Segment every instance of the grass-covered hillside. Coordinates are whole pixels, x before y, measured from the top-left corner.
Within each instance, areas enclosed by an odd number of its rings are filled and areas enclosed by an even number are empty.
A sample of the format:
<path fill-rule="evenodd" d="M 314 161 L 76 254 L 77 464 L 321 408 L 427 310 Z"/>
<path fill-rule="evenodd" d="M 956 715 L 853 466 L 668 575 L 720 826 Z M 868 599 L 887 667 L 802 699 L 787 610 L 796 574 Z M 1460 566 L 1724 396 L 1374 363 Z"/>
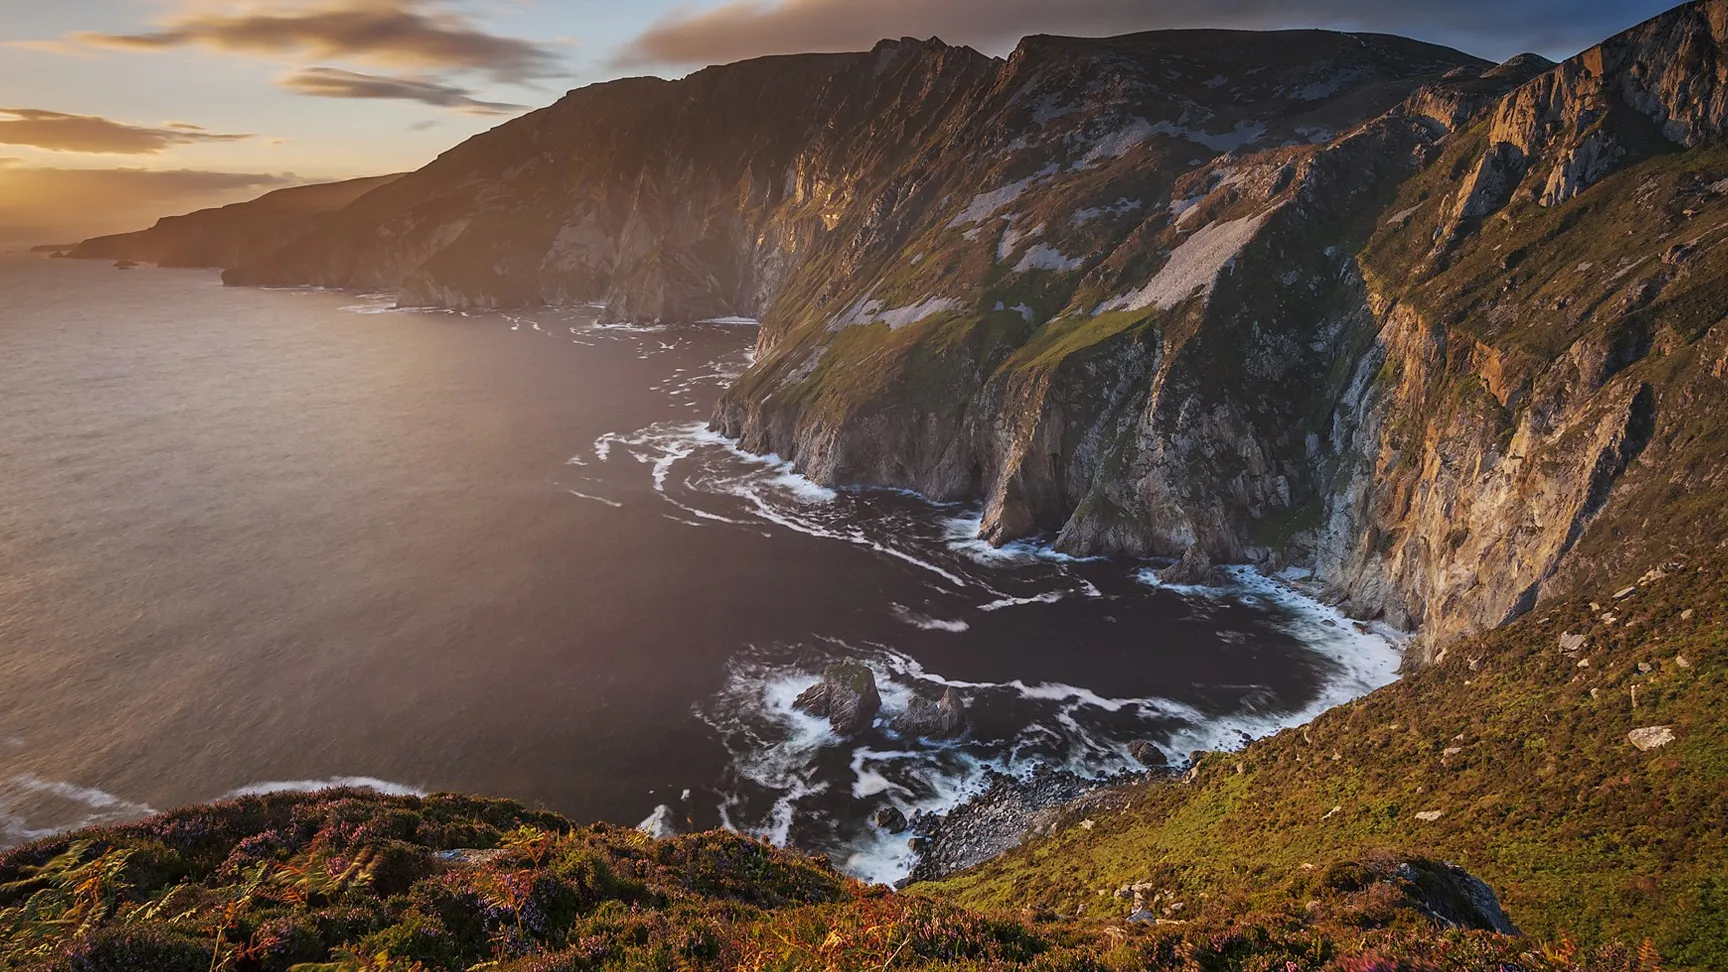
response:
<path fill-rule="evenodd" d="M 918 894 L 898 894 L 849 881 L 827 866 L 740 836 L 718 832 L 661 840 L 611 825 L 585 827 L 514 804 L 445 795 L 421 799 L 336 791 L 315 795 L 274 795 L 179 811 L 136 825 L 81 833 L 20 848 L 0 858 L 0 969 L 80 972 L 210 972 L 215 969 L 326 972 L 491 969 L 537 972 L 597 969 L 1254 969 L 1654 969 L 1649 952 L 1620 946 L 1583 953 L 1478 931 L 1447 929 L 1434 916 L 1455 914 L 1456 898 L 1438 865 L 1372 860 L 1297 876 L 1284 900 L 1260 909 L 1234 898 L 1195 908 L 1182 921 L 1131 923 L 1094 914 L 1076 922 L 1043 910 L 978 911 Z"/>
<path fill-rule="evenodd" d="M 1651 942 L 1667 967 L 1728 970 L 1728 556 L 1718 553 L 1672 562 L 1575 600 L 1540 608 L 1514 624 L 1452 647 L 1435 663 L 1403 681 L 1238 753 L 1207 755 L 1184 783 L 1147 785 L 1116 794 L 1107 805 L 1073 811 L 1056 832 L 934 890 L 973 908 L 1040 906 L 1059 914 L 1122 915 L 1129 906 L 1112 894 L 1124 885 L 1142 885 L 1160 917 L 1298 906 L 1320 876 L 1349 871 L 1348 861 L 1415 856 L 1455 862 L 1496 889 L 1509 917 L 1532 939 L 1554 943 Z M 1632 743 L 1630 732 L 1667 727 L 1673 741 L 1645 751 Z"/>

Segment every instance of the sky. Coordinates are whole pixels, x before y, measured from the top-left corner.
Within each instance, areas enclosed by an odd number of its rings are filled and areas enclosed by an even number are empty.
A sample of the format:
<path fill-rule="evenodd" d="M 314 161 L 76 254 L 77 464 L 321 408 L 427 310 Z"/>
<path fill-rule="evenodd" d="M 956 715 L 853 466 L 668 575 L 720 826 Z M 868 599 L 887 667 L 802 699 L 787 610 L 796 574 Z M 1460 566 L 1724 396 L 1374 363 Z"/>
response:
<path fill-rule="evenodd" d="M 0 241 L 53 243 L 148 226 L 156 217 L 244 199 L 282 186 L 415 169 L 458 142 L 585 84 L 628 75 L 680 76 L 705 65 L 776 53 L 867 49 L 882 37 L 933 37 L 1004 55 L 1026 34 L 1107 35 L 1149 29 L 1195 27 L 1322 27 L 1403 34 L 1453 46 L 1496 61 L 1529 50 L 1561 60 L 1672 5 L 1661 0 L 628 0 L 0 0 Z"/>

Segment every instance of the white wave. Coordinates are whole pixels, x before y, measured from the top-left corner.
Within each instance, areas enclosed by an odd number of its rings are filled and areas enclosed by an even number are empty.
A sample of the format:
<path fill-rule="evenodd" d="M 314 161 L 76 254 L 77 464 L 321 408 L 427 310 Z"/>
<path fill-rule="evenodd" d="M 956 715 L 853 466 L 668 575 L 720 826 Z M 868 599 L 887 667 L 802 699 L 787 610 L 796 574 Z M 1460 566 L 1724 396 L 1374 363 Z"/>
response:
<path fill-rule="evenodd" d="M 715 450 L 756 469 L 752 472 L 701 470 L 698 479 L 684 482 L 693 489 L 743 500 L 748 513 L 756 518 L 813 537 L 838 540 L 862 546 L 930 572 L 961 588 L 969 583 L 962 576 L 890 544 L 879 542 L 858 526 L 835 528 L 799 511 L 799 507 L 817 508 L 835 501 L 840 494 L 797 473 L 791 463 L 777 456 L 752 454 L 700 422 L 656 424 L 631 435 L 609 433 L 595 441 L 595 455 L 606 462 L 614 446 L 626 445 L 637 460 L 651 466 L 654 489 L 662 498 L 697 518 L 734 524 L 741 522 L 673 499 L 666 486 L 674 465 L 694 458 L 700 450 Z M 790 505 L 775 501 L 781 498 L 793 500 Z"/>
<path fill-rule="evenodd" d="M 1077 557 L 1060 552 L 1050 545 L 1027 540 L 1013 541 L 998 547 L 981 538 L 983 513 L 977 510 L 948 518 L 943 521 L 947 546 L 985 566 L 1023 566 L 1041 562 L 1069 564 L 1101 561 L 1107 559 L 1099 557 Z"/>
<path fill-rule="evenodd" d="M 566 491 L 573 496 L 598 502 L 614 508 L 623 508 L 624 504 L 619 502 L 602 497 L 592 495 L 572 489 L 566 488 Z"/>
<path fill-rule="evenodd" d="M 854 752 L 851 764 L 855 779 L 851 789 L 854 797 L 861 799 L 885 793 L 897 793 L 907 797 L 913 796 L 906 788 L 891 781 L 874 767 L 884 761 L 917 757 L 916 753 L 904 752 L 878 752 L 863 747 Z"/>
<path fill-rule="evenodd" d="M 1162 584 L 1153 572 L 1141 571 L 1135 576 L 1144 582 L 1165 589 L 1217 599 L 1236 597 L 1270 607 L 1283 616 L 1271 622 L 1324 660 L 1331 670 L 1314 699 L 1301 709 L 1286 711 L 1247 712 L 1198 725 L 1171 741 L 1178 749 L 1235 750 L 1254 739 L 1308 723 L 1326 711 L 1352 701 L 1397 680 L 1402 661 L 1401 644 L 1365 625 L 1359 631 L 1357 623 L 1335 608 L 1292 589 L 1248 565 L 1222 568 L 1231 585 L 1220 588 L 1196 588 Z"/>
<path fill-rule="evenodd" d="M 905 623 L 923 630 L 959 633 L 969 630 L 971 625 L 962 620 L 941 620 L 918 613 L 902 605 L 894 604 L 890 608 L 895 617 Z"/>
<path fill-rule="evenodd" d="M 129 822 L 153 815 L 158 811 L 148 805 L 128 800 L 104 790 L 63 781 L 45 779 L 27 772 L 0 781 L 0 849 L 40 839 L 70 830 Z"/>
<path fill-rule="evenodd" d="M 979 606 L 979 610 L 989 612 L 1000 610 L 1011 607 L 1035 604 L 1044 604 L 1055 603 L 1063 599 L 1067 596 L 1064 592 L 1054 591 L 1027 597 L 1005 597 Z"/>
<path fill-rule="evenodd" d="M 735 801 L 723 802 L 719 809 L 723 825 L 783 846 L 788 842 L 797 802 L 827 790 L 827 784 L 814 780 L 813 758 L 819 749 L 840 743 L 825 720 L 793 708 L 792 701 L 815 677 L 791 670 L 766 670 L 748 666 L 733 671 L 714 711 L 703 714 L 723 733 L 740 737 L 739 747 L 733 751 L 733 768 L 742 778 L 777 795 L 765 819 L 752 825 L 734 818 Z M 783 737 L 775 742 L 762 738 L 758 731 L 740 718 L 745 712 L 766 718 Z"/>
<path fill-rule="evenodd" d="M 429 791 L 409 785 L 366 776 L 340 776 L 331 778 L 287 781 L 265 781 L 245 785 L 229 791 L 218 798 L 222 800 L 235 799 L 242 797 L 297 792 L 310 793 L 339 788 L 366 789 L 383 795 L 398 796 L 426 796 Z"/>
<path fill-rule="evenodd" d="M 390 303 L 368 303 L 342 306 L 338 310 L 353 314 L 368 315 L 398 313 L 414 309 L 397 307 Z"/>
<path fill-rule="evenodd" d="M 725 316 L 702 320 L 697 323 L 705 324 L 751 326 L 757 325 L 761 322 L 754 318 L 738 316 Z"/>

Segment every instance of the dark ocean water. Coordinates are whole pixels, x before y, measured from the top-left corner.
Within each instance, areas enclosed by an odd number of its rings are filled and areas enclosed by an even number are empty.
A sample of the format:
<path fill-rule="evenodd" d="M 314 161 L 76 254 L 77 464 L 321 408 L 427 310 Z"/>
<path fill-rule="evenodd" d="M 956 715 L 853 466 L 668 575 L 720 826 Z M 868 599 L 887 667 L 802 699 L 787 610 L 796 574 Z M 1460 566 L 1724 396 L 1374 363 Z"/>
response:
<path fill-rule="evenodd" d="M 580 310 L 478 315 L 389 310 L 389 300 L 324 292 L 224 289 L 213 274 L 7 257 L 0 264 L 0 846 L 77 824 L 119 819 L 248 790 L 365 778 L 380 787 L 499 794 L 585 818 L 674 827 L 729 825 L 828 853 L 860 875 L 889 880 L 906 867 L 904 847 L 863 823 L 877 805 L 938 809 L 961 797 L 987 767 L 1022 772 L 1043 761 L 1101 774 L 1130 767 L 1125 744 L 1147 737 L 1177 757 L 1289 724 L 1392 679 L 1397 653 L 1326 610 L 1252 577 L 1234 592 L 1177 591 L 1146 583 L 1141 563 L 1060 560 L 1031 545 L 995 552 L 975 541 L 976 512 L 894 492 L 827 491 L 701 430 L 718 390 L 747 364 L 753 329 L 736 323 L 637 328 L 602 325 Z M 888 710 L 957 684 L 973 712 L 973 732 L 957 743 L 929 745 L 878 730 L 848 743 L 789 706 L 825 663 L 859 657 L 878 670 Z"/>

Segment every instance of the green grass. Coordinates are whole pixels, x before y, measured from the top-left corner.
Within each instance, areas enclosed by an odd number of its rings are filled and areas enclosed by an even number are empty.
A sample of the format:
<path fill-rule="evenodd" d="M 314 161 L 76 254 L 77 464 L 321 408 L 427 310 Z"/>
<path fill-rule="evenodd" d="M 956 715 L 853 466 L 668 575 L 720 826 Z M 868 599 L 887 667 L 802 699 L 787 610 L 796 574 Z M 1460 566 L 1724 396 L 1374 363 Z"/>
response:
<path fill-rule="evenodd" d="M 1177 920 L 1155 925 L 1094 918 L 1060 918 L 1046 909 L 973 910 L 921 894 L 895 894 L 846 879 L 827 865 L 737 835 L 716 832 L 659 840 L 619 826 L 582 826 L 511 803 L 441 795 L 422 799 L 333 790 L 317 795 L 274 795 L 176 811 L 136 825 L 81 832 L 0 854 L 0 967 L 27 972 L 362 972 L 494 969 L 510 972 L 714 969 L 782 970 L 991 969 L 1078 970 L 1366 970 L 1518 967 L 1536 972 L 1589 968 L 1652 972 L 1656 966 L 1626 946 L 1586 952 L 1442 926 L 1426 912 L 1449 901 L 1439 869 L 1420 861 L 1402 870 L 1385 860 L 1363 860 L 1303 877 L 1301 907 L 1256 908 L 1244 900 L 1198 901 Z"/>
<path fill-rule="evenodd" d="M 1651 941 L 1672 965 L 1699 969 L 1728 968 L 1728 926 L 1720 922 L 1728 871 L 1728 558 L 1716 552 L 1687 563 L 1618 604 L 1604 590 L 1591 595 L 1618 620 L 1606 625 L 1586 597 L 1541 609 L 1515 624 L 1453 647 L 1438 664 L 1315 721 L 1232 754 L 1208 755 L 1193 783 L 1144 785 L 1123 794 L 1120 810 L 1097 816 L 1091 829 L 1070 828 L 929 890 L 969 906 L 987 908 L 1029 903 L 1066 913 L 1099 901 L 1099 890 L 1152 879 L 1192 896 L 1238 897 L 1265 908 L 1290 897 L 1289 883 L 1314 868 L 1375 855 L 1414 855 L 1455 861 L 1497 888 L 1514 922 L 1540 939 Z M 1679 739 L 1668 747 L 1642 754 L 1626 741 L 1628 730 L 1649 725 L 1672 725 Z M 1559 635 L 1585 633 L 1589 645 L 1575 657 L 1558 651 Z M 1428 822 L 1415 814 L 1435 809 L 1444 815 Z"/>

